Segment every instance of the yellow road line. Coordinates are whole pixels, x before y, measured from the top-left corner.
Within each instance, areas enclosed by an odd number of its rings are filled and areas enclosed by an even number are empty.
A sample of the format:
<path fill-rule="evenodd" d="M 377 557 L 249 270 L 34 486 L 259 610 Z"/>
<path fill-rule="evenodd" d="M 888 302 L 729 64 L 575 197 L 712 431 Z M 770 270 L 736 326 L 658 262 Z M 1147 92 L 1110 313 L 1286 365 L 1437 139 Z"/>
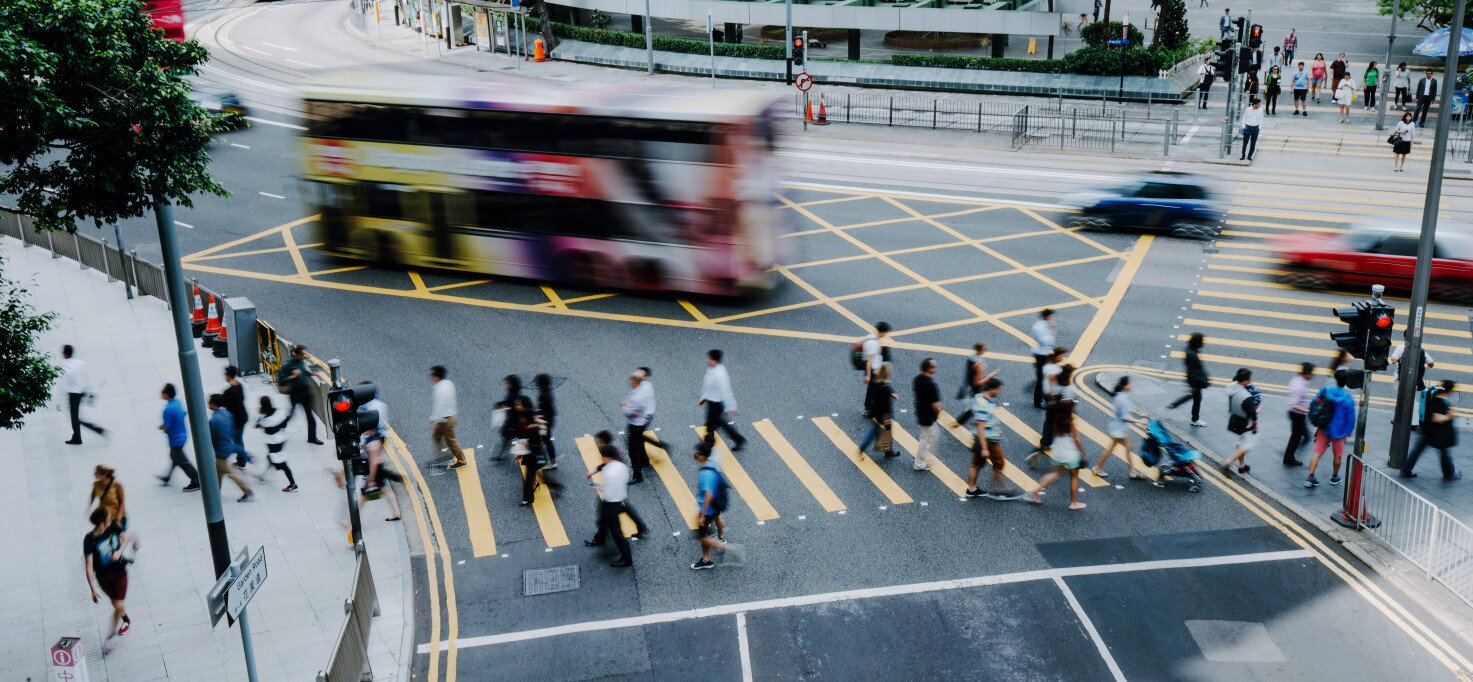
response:
<path fill-rule="evenodd" d="M 570 542 L 549 492 L 549 487 L 545 482 L 534 491 L 532 508 L 547 546 L 551 548 L 567 546 Z M 521 475 L 524 479 L 527 474 L 526 466 L 518 464 Z"/>
<path fill-rule="evenodd" d="M 1361 201 L 1352 201 L 1351 204 L 1363 204 L 1385 206 L 1401 206 L 1421 209 L 1424 205 L 1424 201 L 1396 198 L 1408 196 L 1406 192 L 1401 190 L 1382 190 L 1360 189 L 1355 196 L 1356 199 L 1364 199 L 1366 195 L 1383 194 L 1387 196 Z M 1237 193 L 1240 197 L 1244 195 L 1271 197 L 1284 197 L 1283 187 L 1266 189 L 1246 189 L 1240 188 Z M 1335 204 L 1343 205 L 1344 198 L 1337 197 Z M 1446 202 L 1439 204 L 1443 208 L 1448 208 Z"/>
<path fill-rule="evenodd" d="M 450 551 L 447 544 L 448 538 L 443 528 L 434 498 L 421 472 L 417 462 L 412 456 L 407 446 L 391 428 L 388 437 L 403 454 L 405 471 L 411 474 L 422 494 L 428 512 L 442 568 L 442 582 L 445 593 L 445 607 L 447 627 L 446 682 L 454 682 L 457 673 L 458 653 L 456 642 L 459 638 L 458 621 L 458 604 L 455 589 L 453 568 L 450 563 Z M 431 665 L 429 677 L 432 681 L 437 675 L 437 666 Z M 425 547 L 427 565 L 431 563 L 430 553 L 434 550 L 429 546 Z M 427 572 L 432 577 L 435 572 L 431 565 Z"/>
<path fill-rule="evenodd" d="M 1233 272 L 1239 273 L 1258 274 L 1273 276 L 1281 276 L 1289 274 L 1288 270 L 1219 264 L 1208 264 L 1207 268 L 1214 271 Z"/>
<path fill-rule="evenodd" d="M 292 226 L 287 226 L 280 229 L 280 234 L 287 249 L 292 261 L 297 274 L 303 277 L 308 277 L 309 273 L 299 247 L 292 233 Z"/>
<path fill-rule="evenodd" d="M 427 292 L 428 288 L 419 273 L 414 270 L 407 270 L 406 273 L 416 291 Z"/>
<path fill-rule="evenodd" d="M 1254 358 L 1245 358 L 1202 353 L 1198 355 L 1204 362 L 1281 371 L 1293 374 L 1299 373 L 1301 368 L 1300 364 L 1268 361 Z M 1380 383 L 1392 383 L 1394 378 L 1377 373 L 1372 375 L 1372 379 Z M 1315 373 L 1324 376 L 1331 376 L 1330 372 L 1325 367 L 1317 367 Z M 1175 358 L 1180 359 L 1184 357 L 1184 352 L 1174 351 L 1170 354 Z M 1328 350 L 1323 352 L 1328 354 Z"/>
<path fill-rule="evenodd" d="M 970 423 L 964 426 L 957 422 L 955 418 L 943 410 L 939 416 L 940 423 L 944 425 L 950 423 L 950 427 L 942 426 L 955 439 L 968 449 L 969 459 L 971 455 L 971 449 L 976 439 L 975 430 L 969 430 Z M 1038 485 L 1035 480 L 1015 463 L 1009 460 L 1003 470 L 1003 475 L 1019 487 L 1026 491 L 1031 491 Z M 1004 408 L 998 407 L 997 412 L 999 422 L 1006 426 L 1011 415 L 1003 416 L 1007 412 Z"/>
<path fill-rule="evenodd" d="M 931 453 L 929 460 L 929 472 L 953 493 L 959 497 L 964 496 L 967 488 L 965 481 L 948 467 L 940 458 L 938 453 Z M 919 447 L 919 442 L 892 419 L 892 436 L 897 444 L 914 457 Z"/>
<path fill-rule="evenodd" d="M 1302 357 L 1311 357 L 1318 356 L 1324 353 L 1326 349 L 1315 349 L 1238 339 L 1233 339 L 1224 343 L 1235 348 L 1243 348 L 1290 354 Z M 1473 372 L 1473 366 L 1439 361 L 1435 365 L 1439 369 L 1461 372 Z M 1189 338 L 1188 335 L 1178 335 L 1178 340 L 1185 341 Z M 1464 354 L 1471 352 L 1463 349 Z M 1328 340 L 1328 335 L 1321 337 Z M 1428 348 L 1429 351 L 1434 349 Z"/>
<path fill-rule="evenodd" d="M 758 433 L 778 455 L 826 512 L 833 512 L 847 509 L 842 502 L 832 490 L 780 432 L 768 418 L 752 424 Z"/>
<path fill-rule="evenodd" d="M 819 303 L 826 305 L 864 330 L 872 329 L 872 323 L 867 322 L 854 313 L 843 306 L 830 297 L 784 267 L 778 265 L 775 270 L 783 275 L 803 289 Z"/>
<path fill-rule="evenodd" d="M 413 509 L 426 563 L 426 578 L 429 597 L 430 645 L 427 680 L 438 681 L 440 646 L 440 592 L 437 580 L 436 549 L 431 537 L 421 502 L 417 477 L 418 469 L 412 457 L 406 454 L 402 456 L 399 451 L 404 442 L 390 428 L 389 433 L 389 446 L 384 450 L 401 471 L 410 476 L 403 483 Z M 444 570 L 449 571 L 448 564 Z"/>
<path fill-rule="evenodd" d="M 698 507 L 696 499 L 668 454 L 663 447 L 647 444 L 646 449 L 651 464 L 681 515 L 692 531 L 697 528 Z"/>
<path fill-rule="evenodd" d="M 548 304 L 556 308 L 563 309 L 567 308 L 566 302 L 558 295 L 552 287 L 543 284 L 540 289 L 548 299 Z"/>
<path fill-rule="evenodd" d="M 1309 200 L 1305 202 L 1252 200 L 1252 201 L 1235 200 L 1231 203 L 1236 206 L 1248 206 L 1258 208 L 1282 208 L 1308 211 L 1316 211 L 1315 219 L 1321 218 L 1327 213 L 1331 215 L 1351 215 L 1356 216 L 1371 215 L 1407 217 L 1415 217 L 1420 215 L 1420 211 L 1415 212 L 1397 209 L 1383 209 L 1370 206 L 1355 206 L 1352 214 L 1346 214 L 1339 211 L 1328 211 L 1325 206 L 1334 206 L 1339 207 L 1339 202 L 1330 203 L 1325 201 Z"/>
<path fill-rule="evenodd" d="M 1204 311 L 1246 316 L 1317 323 L 1338 326 L 1343 324 L 1328 314 L 1330 306 L 1326 306 L 1326 314 L 1321 316 L 1308 315 L 1246 308 L 1236 308 L 1229 306 L 1193 303 L 1191 309 Z M 1466 339 L 1473 335 L 1466 331 L 1428 327 L 1424 327 L 1423 332 L 1427 334 Z M 1404 325 L 1398 324 L 1393 329 L 1405 329 Z"/>
<path fill-rule="evenodd" d="M 1231 260 L 1249 262 L 1254 262 L 1283 265 L 1287 262 L 1281 258 L 1235 254 L 1215 253 L 1211 254 L 1211 258 L 1217 260 Z"/>
<path fill-rule="evenodd" d="M 561 303 L 565 306 L 589 301 L 598 300 L 614 297 L 618 295 L 617 293 L 599 293 L 566 299 L 561 299 Z M 539 304 L 535 304 L 539 307 L 560 307 L 550 301 Z"/>
<path fill-rule="evenodd" d="M 1251 325 L 1192 318 L 1185 318 L 1181 324 L 1185 327 L 1196 327 L 1245 332 L 1249 333 L 1312 339 L 1323 341 L 1328 339 L 1328 332 L 1315 332 L 1279 327 L 1270 327 L 1262 325 Z M 1431 352 L 1465 355 L 1473 355 L 1473 351 L 1466 347 L 1424 343 L 1422 347 Z M 1179 336 L 1179 340 L 1185 340 L 1187 336 Z"/>
<path fill-rule="evenodd" d="M 1293 213 L 1278 211 L 1242 208 L 1229 208 L 1227 212 L 1231 215 L 1237 215 L 1250 217 L 1269 218 L 1344 224 L 1357 222 L 1359 218 L 1335 216 L 1334 215 Z"/>
<path fill-rule="evenodd" d="M 1070 354 L 1070 361 L 1077 366 L 1082 366 L 1111 320 L 1139 269 L 1154 239 L 1153 235 L 1144 235 L 1139 238 L 1105 297 L 1104 302 L 1079 338 Z"/>
<path fill-rule="evenodd" d="M 1227 220 L 1224 224 L 1234 227 L 1256 227 L 1288 232 L 1339 234 L 1346 232 L 1346 228 L 1323 227 L 1258 221 L 1238 220 Z"/>
<path fill-rule="evenodd" d="M 308 272 L 304 276 L 309 277 L 337 274 L 362 270 L 367 269 L 368 266 L 358 265 L 360 266 L 347 266 L 317 271 Z"/>
<path fill-rule="evenodd" d="M 1115 448 L 1112 453 L 1113 457 L 1128 463 L 1130 467 L 1142 472 L 1151 480 L 1159 480 L 1161 475 L 1159 470 L 1146 464 L 1139 456 L 1133 453 L 1127 458 L 1123 448 Z M 1111 440 L 1107 435 L 1082 418 L 1075 418 L 1075 425 L 1077 432 L 1086 439 L 1093 442 L 1102 448 L 1109 447 Z M 1092 463 L 1098 454 L 1093 457 L 1086 455 L 1085 460 Z"/>
<path fill-rule="evenodd" d="M 217 253 L 210 255 L 193 255 L 185 257 L 180 260 L 195 261 L 201 261 L 216 260 L 257 255 L 289 252 L 289 247 L 281 247 L 263 248 L 240 252 Z M 309 249 L 323 245 L 319 242 L 299 245 L 299 249 Z"/>
<path fill-rule="evenodd" d="M 186 262 L 221 252 L 235 246 L 257 240 L 272 234 L 289 230 L 297 226 L 314 221 L 320 218 L 321 214 L 313 214 L 227 242 L 215 245 L 181 258 L 181 261 Z M 283 248 L 287 250 L 297 248 L 294 244 Z"/>
<path fill-rule="evenodd" d="M 591 475 L 594 483 L 600 483 L 602 478 L 601 473 L 594 473 L 602 463 L 602 457 L 599 453 L 594 439 L 589 436 L 583 436 L 575 439 L 575 443 L 580 453 L 581 458 Z M 637 533 L 637 526 L 627 513 L 620 513 L 621 532 L 627 538 Z M 602 500 L 602 494 L 598 495 Z"/>
<path fill-rule="evenodd" d="M 870 458 L 858 453 L 858 445 L 828 417 L 815 417 L 811 420 L 839 450 L 843 456 L 856 466 L 885 496 L 893 504 L 899 505 L 913 502 L 912 498 Z"/>
<path fill-rule="evenodd" d="M 855 194 L 851 196 L 847 196 L 829 199 L 811 201 L 800 203 L 796 205 L 807 207 L 847 202 L 866 199 L 873 198 L 874 194 L 865 193 L 863 194 Z"/>
<path fill-rule="evenodd" d="M 747 473 L 723 439 L 718 434 L 714 441 L 714 448 L 722 457 L 722 470 L 731 484 L 746 503 L 758 521 L 763 522 L 778 519 L 780 515 Z M 695 429 L 698 438 L 705 438 L 705 428 L 698 425 Z"/>
<path fill-rule="evenodd" d="M 1021 435 L 1032 444 L 1040 442 L 1041 434 L 1029 426 L 1011 412 L 1000 409 L 998 413 L 999 421 L 1009 429 Z M 1110 484 L 1085 467 L 1080 472 L 1079 476 L 1081 481 L 1092 487 L 1103 487 Z"/>
<path fill-rule="evenodd" d="M 427 288 L 426 290 L 432 292 L 436 292 L 488 283 L 495 281 L 491 279 L 476 279 L 467 281 L 442 285 Z"/>
<path fill-rule="evenodd" d="M 981 238 L 911 247 L 878 252 L 886 256 L 907 255 L 970 246 L 979 243 L 993 243 L 1037 236 L 1050 235 L 1056 233 L 1051 228 L 1033 231 Z M 836 257 L 812 261 L 807 261 L 786 265 L 790 269 L 796 269 L 873 259 L 877 256 L 867 253 L 862 253 L 853 255 Z M 914 218 L 907 217 L 893 220 L 893 222 L 913 222 Z M 930 217 L 936 218 L 945 217 L 956 214 L 943 214 Z M 857 226 L 842 226 L 835 229 L 850 229 Z M 829 232 L 820 228 L 820 232 Z M 962 212 L 972 213 L 977 211 Z"/>
<path fill-rule="evenodd" d="M 471 448 L 466 458 L 466 466 L 453 470 L 448 470 L 457 480 L 467 521 L 467 530 L 471 543 L 473 556 L 478 558 L 497 554 L 497 547 L 476 459 L 476 452 Z"/>
<path fill-rule="evenodd" d="M 678 304 L 690 314 L 696 321 L 703 322 L 709 322 L 710 320 L 692 304 L 688 300 L 681 298 L 683 299 L 677 299 Z"/>

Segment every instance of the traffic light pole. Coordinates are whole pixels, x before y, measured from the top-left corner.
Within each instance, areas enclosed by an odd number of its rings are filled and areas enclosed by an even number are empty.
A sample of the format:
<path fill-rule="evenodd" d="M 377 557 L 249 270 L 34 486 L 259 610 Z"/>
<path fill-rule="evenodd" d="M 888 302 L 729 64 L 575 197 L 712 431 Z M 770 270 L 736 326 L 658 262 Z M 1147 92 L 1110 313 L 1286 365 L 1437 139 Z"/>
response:
<path fill-rule="evenodd" d="M 1357 410 L 1357 420 L 1352 450 L 1353 456 L 1347 464 L 1346 476 L 1342 499 L 1342 509 L 1331 515 L 1331 519 L 1342 526 L 1357 530 L 1361 527 L 1363 518 L 1368 516 L 1363 509 L 1364 479 L 1363 463 L 1366 452 L 1365 434 L 1372 379 L 1371 370 L 1361 369 L 1362 381 L 1360 401 Z M 1379 524 L 1366 524 L 1374 526 Z"/>
<path fill-rule="evenodd" d="M 792 10 L 792 0 L 786 0 L 785 5 L 786 17 L 785 21 L 786 65 L 786 80 L 787 84 L 791 85 L 794 79 L 793 68 L 793 33 Z"/>
<path fill-rule="evenodd" d="M 342 460 L 344 479 L 344 486 L 349 515 L 353 543 L 362 542 L 361 519 L 355 493 L 355 478 L 352 467 L 353 459 Z M 334 358 L 329 361 L 331 388 L 341 388 L 345 385 L 341 378 L 340 365 L 340 360 Z"/>
<path fill-rule="evenodd" d="M 1467 0 L 1456 0 L 1449 35 L 1443 85 L 1440 97 L 1428 182 L 1424 200 L 1421 231 L 1413 283 L 1406 341 L 1399 368 L 1398 396 L 1387 465 L 1399 469 L 1404 463 L 1410 439 L 1410 424 L 1417 394 L 1416 383 L 1424 361 L 1421 350 L 1423 326 L 1429 291 L 1431 262 L 1434 253 L 1435 241 L 1448 139 L 1450 131 L 1453 92 L 1455 88 L 1452 79 L 1456 78 L 1462 31 L 1455 29 L 1464 25 Z"/>

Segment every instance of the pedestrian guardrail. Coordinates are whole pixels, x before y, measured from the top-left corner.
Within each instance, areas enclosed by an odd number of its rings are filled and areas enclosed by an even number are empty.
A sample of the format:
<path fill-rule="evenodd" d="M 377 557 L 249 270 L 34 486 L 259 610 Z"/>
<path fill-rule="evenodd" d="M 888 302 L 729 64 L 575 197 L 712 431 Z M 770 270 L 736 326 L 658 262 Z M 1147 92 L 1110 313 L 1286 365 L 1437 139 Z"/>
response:
<path fill-rule="evenodd" d="M 373 679 L 369 658 L 368 647 L 372 618 L 380 614 L 370 563 L 363 542 L 355 544 L 355 566 L 352 590 L 344 604 L 345 615 L 326 668 L 320 671 L 315 678 L 317 682 L 365 682 Z"/>
<path fill-rule="evenodd" d="M 1424 571 L 1427 577 L 1441 583 L 1464 602 L 1473 605 L 1473 529 L 1394 479 L 1391 475 L 1365 463 L 1362 459 L 1351 453 L 1347 458 L 1347 471 L 1353 471 L 1358 465 L 1361 471 L 1359 496 L 1352 501 L 1354 517 L 1360 520 L 1361 529 Z"/>
<path fill-rule="evenodd" d="M 138 259 L 136 249 L 124 252 L 105 238 L 100 239 L 74 232 L 57 232 L 36 230 L 30 217 L 7 207 L 0 207 L 0 233 L 18 239 L 25 245 L 46 248 L 56 257 L 66 257 L 77 261 L 82 267 L 97 270 L 107 275 L 110 281 L 121 280 L 129 287 L 136 287 L 140 294 L 152 296 L 169 303 L 169 297 L 162 266 Z"/>

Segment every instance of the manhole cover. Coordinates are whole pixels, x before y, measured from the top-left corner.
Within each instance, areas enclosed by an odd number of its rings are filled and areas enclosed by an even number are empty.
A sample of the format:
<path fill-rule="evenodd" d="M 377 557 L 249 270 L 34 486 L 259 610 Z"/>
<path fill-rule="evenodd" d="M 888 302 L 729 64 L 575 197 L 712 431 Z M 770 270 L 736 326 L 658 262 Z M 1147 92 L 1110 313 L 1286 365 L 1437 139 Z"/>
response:
<path fill-rule="evenodd" d="M 547 568 L 530 569 L 523 571 L 524 596 L 534 596 L 574 590 L 580 587 L 579 567 L 575 565 L 567 565 Z"/>

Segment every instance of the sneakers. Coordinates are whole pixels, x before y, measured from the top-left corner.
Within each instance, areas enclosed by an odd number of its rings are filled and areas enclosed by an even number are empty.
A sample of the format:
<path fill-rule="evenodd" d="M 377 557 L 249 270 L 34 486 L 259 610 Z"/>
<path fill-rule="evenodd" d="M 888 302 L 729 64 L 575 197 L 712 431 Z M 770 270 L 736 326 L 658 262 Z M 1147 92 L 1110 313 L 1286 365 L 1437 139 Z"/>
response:
<path fill-rule="evenodd" d="M 161 485 L 166 487 L 170 485 L 170 476 L 164 476 L 160 475 L 155 477 L 161 482 Z"/>
<path fill-rule="evenodd" d="M 131 621 L 129 617 L 125 615 L 122 620 L 117 631 L 117 635 L 122 635 L 129 631 L 131 627 Z"/>
<path fill-rule="evenodd" d="M 743 439 L 731 447 L 731 451 L 734 453 L 742 451 L 746 446 L 747 441 Z"/>
<path fill-rule="evenodd" d="M 1414 478 L 1418 476 L 1415 472 L 1407 471 L 1401 471 L 1399 475 L 1403 478 Z"/>
<path fill-rule="evenodd" d="M 1190 422 L 1190 425 L 1196 427 L 1205 427 L 1209 424 L 1201 419 L 1197 419 Z"/>
<path fill-rule="evenodd" d="M 1319 486 L 1320 484 L 1316 477 L 1311 475 L 1306 478 L 1304 485 L 1305 488 L 1309 488 L 1311 489 Z"/>
<path fill-rule="evenodd" d="M 703 570 L 715 568 L 715 562 L 708 560 L 702 559 L 690 565 L 693 570 Z"/>
<path fill-rule="evenodd" d="M 610 564 L 611 567 L 620 568 L 628 567 L 632 567 L 633 565 L 631 561 L 620 560 Z"/>
<path fill-rule="evenodd" d="M 965 492 L 965 496 L 969 498 L 974 498 L 983 497 L 987 494 L 979 489 L 972 488 L 974 489 L 967 489 Z"/>
<path fill-rule="evenodd" d="M 1337 474 L 1333 474 L 1329 481 L 1331 485 L 1337 485 L 1341 483 L 1341 477 Z"/>
<path fill-rule="evenodd" d="M 887 459 L 891 458 L 900 457 L 900 452 L 896 450 L 892 449 L 884 453 L 884 455 Z"/>
<path fill-rule="evenodd" d="M 295 492 L 298 490 L 298 486 L 295 484 L 290 484 L 282 489 L 282 492 L 290 493 L 291 492 Z"/>
<path fill-rule="evenodd" d="M 558 468 L 557 464 L 555 461 L 543 466 L 544 470 L 554 470 Z"/>
<path fill-rule="evenodd" d="M 462 468 L 468 465 L 463 462 L 456 462 L 451 464 L 446 467 L 449 470 L 454 470 Z"/>
<path fill-rule="evenodd" d="M 195 492 L 200 490 L 200 485 L 196 482 L 197 483 L 192 483 L 185 486 L 180 490 L 183 492 Z"/>
<path fill-rule="evenodd" d="M 1296 467 L 1303 466 L 1303 462 L 1296 459 L 1292 459 L 1283 462 L 1283 465 L 1289 467 Z"/>
<path fill-rule="evenodd" d="M 239 498 L 237 500 L 238 503 L 247 503 L 255 501 L 255 496 L 253 492 L 248 492 L 243 495 Z"/>
<path fill-rule="evenodd" d="M 1011 501 L 1021 499 L 1024 495 L 1021 493 L 1006 491 L 1000 491 L 996 492 L 988 492 L 984 495 L 989 499 L 997 501 Z"/>

